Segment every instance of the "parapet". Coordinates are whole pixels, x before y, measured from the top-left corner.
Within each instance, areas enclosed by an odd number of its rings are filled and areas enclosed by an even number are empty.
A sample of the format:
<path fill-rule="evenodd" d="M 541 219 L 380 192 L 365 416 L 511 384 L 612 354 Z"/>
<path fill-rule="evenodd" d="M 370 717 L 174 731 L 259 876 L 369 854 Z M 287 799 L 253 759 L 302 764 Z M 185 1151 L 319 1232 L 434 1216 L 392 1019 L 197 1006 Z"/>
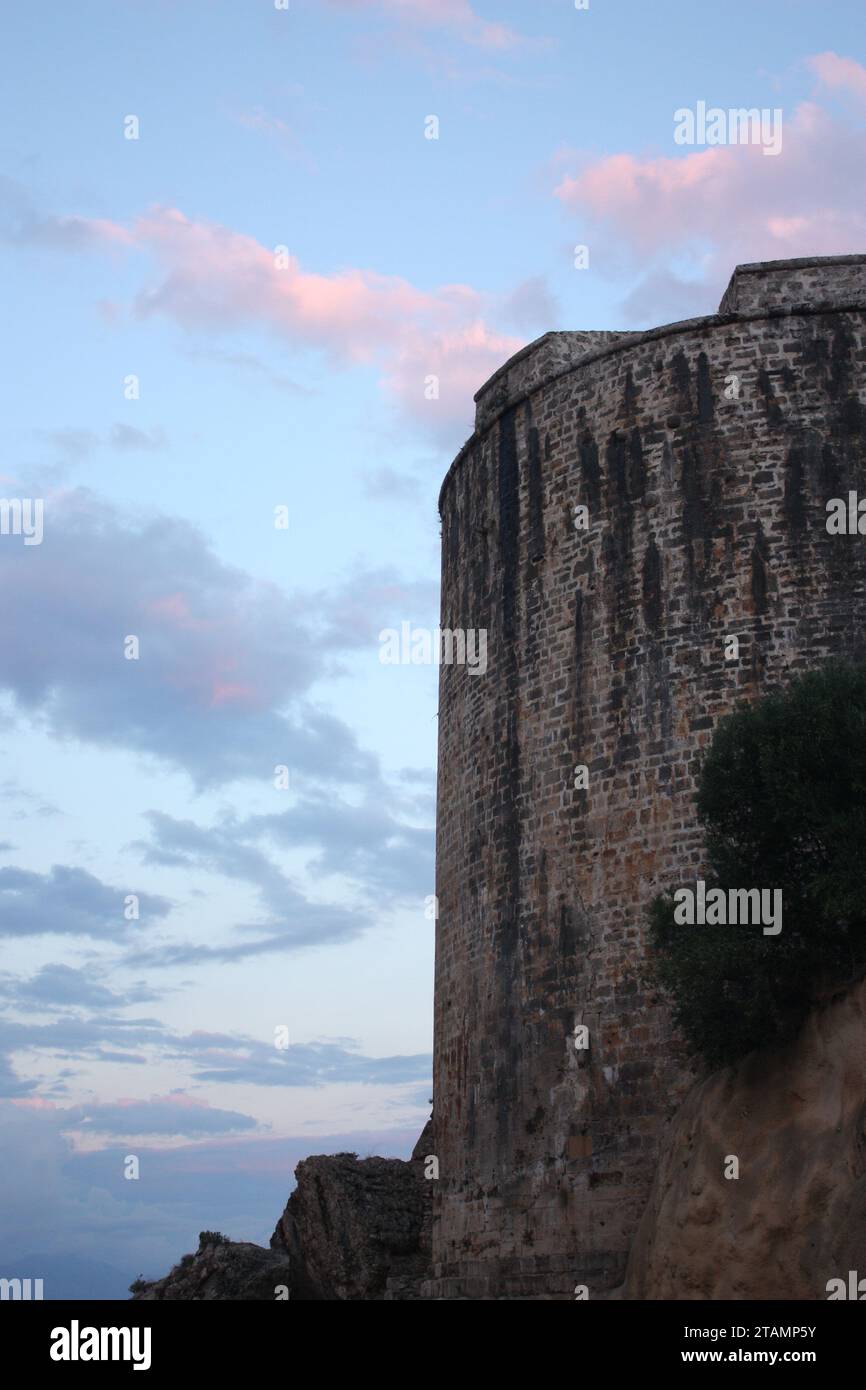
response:
<path fill-rule="evenodd" d="M 703 328 L 708 334 L 731 319 L 768 318 L 866 308 L 866 254 L 842 255 L 747 263 L 736 266 L 716 313 L 639 331 L 612 331 L 600 330 L 548 332 L 515 353 L 483 384 L 474 397 L 476 408 L 474 431 L 453 462 L 440 488 L 439 509 L 441 514 L 445 490 L 465 454 L 506 409 L 532 397 L 537 390 L 594 358 L 631 349 L 638 343 Z"/>
<path fill-rule="evenodd" d="M 743 264 L 736 267 L 719 307 L 719 315 L 735 314 L 741 316 L 781 313 L 794 313 L 803 308 L 840 308 L 853 303 L 862 304 L 866 299 L 866 255 L 853 254 L 830 257 L 795 259 Z"/>
<path fill-rule="evenodd" d="M 476 405 L 475 432 L 480 435 L 501 411 L 588 356 L 621 339 L 640 335 L 602 330 L 549 332 L 530 343 L 512 356 L 490 377 L 474 396 Z"/>

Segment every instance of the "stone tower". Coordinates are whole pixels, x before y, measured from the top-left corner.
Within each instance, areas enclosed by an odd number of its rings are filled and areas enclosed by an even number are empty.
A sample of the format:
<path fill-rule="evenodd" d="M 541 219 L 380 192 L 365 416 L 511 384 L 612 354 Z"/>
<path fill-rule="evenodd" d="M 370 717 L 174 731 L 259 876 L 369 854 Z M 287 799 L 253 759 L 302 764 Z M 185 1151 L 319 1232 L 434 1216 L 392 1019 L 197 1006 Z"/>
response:
<path fill-rule="evenodd" d="M 845 256 L 738 266 L 717 314 L 638 333 L 549 333 L 511 358 L 477 394 L 476 428 L 444 480 L 440 500 L 443 529 L 442 628 L 488 630 L 487 671 L 456 664 L 441 667 L 434 1088 L 436 1147 L 433 1296 L 568 1298 L 581 1282 L 596 1296 L 618 1284 L 654 1170 L 662 1127 L 690 1082 L 689 1062 L 644 974 L 644 910 L 654 893 L 695 879 L 703 866 L 693 801 L 700 755 L 722 713 L 830 655 L 861 655 L 866 614 L 866 536 L 827 534 L 825 503 L 854 489 L 866 499 L 866 256 Z M 725 657 L 728 637 L 738 638 L 738 658 Z M 577 1047 L 580 1026 L 588 1027 L 589 1047 Z"/>

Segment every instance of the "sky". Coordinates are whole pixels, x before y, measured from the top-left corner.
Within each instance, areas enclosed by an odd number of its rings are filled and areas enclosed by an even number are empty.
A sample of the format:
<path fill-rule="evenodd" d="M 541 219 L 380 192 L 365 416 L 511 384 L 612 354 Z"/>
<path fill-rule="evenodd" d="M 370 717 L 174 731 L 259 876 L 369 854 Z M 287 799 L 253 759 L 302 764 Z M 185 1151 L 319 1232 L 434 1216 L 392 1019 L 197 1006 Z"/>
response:
<path fill-rule="evenodd" d="M 0 827 L 0 1274 L 47 1276 L 46 1297 L 68 1292 L 70 1261 L 109 1271 L 118 1298 L 136 1275 L 159 1276 L 209 1228 L 266 1243 L 305 1154 L 341 1151 L 407 1156 L 430 1111 L 437 668 L 382 664 L 380 632 L 403 623 L 436 630 L 439 574 L 438 486 L 473 424 L 473 394 L 511 353 L 550 329 L 637 329 L 713 311 L 737 262 L 866 250 L 866 60 L 862 0 L 738 0 L 709 10 L 688 0 L 531 0 L 84 0 L 52 7 L 7 0 L 0 23 L 1 497 L 42 504 L 42 536 L 0 533 L 0 785 L 6 814 Z M 701 104 L 781 112 L 781 150 L 770 155 L 757 143 L 678 144 L 675 113 Z"/>

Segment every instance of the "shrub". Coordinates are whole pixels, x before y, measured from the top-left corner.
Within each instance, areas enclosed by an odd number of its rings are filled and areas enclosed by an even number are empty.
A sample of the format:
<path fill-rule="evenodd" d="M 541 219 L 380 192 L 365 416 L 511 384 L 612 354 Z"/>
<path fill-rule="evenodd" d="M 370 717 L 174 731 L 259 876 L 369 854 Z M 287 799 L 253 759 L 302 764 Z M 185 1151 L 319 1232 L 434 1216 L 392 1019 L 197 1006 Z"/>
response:
<path fill-rule="evenodd" d="M 229 1238 L 222 1233 L 217 1231 L 201 1231 L 199 1237 L 199 1249 L 207 1245 L 217 1245 L 225 1243 L 230 1243 Z"/>
<path fill-rule="evenodd" d="M 866 973 L 866 895 L 862 878 L 866 854 L 866 667 L 835 664 L 793 680 L 789 687 L 721 720 L 702 766 L 697 801 L 698 818 L 704 829 L 709 870 L 706 887 L 782 889 L 782 933 L 765 936 L 757 925 L 686 926 L 675 923 L 672 893 L 655 899 L 649 910 L 650 938 L 656 950 L 655 975 L 673 997 L 675 1020 L 692 1047 L 715 1067 L 756 1048 L 792 1038 L 815 1003 Z"/>

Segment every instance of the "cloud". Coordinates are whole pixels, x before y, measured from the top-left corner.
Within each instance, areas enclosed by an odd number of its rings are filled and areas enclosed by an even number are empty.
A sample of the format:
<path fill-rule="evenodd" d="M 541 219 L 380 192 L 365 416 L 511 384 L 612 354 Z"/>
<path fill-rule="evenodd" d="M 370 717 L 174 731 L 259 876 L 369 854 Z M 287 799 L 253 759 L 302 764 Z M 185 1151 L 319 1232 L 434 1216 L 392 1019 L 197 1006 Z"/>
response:
<path fill-rule="evenodd" d="M 125 895 L 131 890 L 109 887 L 84 870 L 56 864 L 47 875 L 12 867 L 0 868 L 0 936 L 19 937 L 51 934 L 78 935 L 110 940 L 120 938 L 131 924 L 123 917 Z M 172 907 L 167 899 L 152 894 L 139 894 L 140 926 L 142 921 L 166 916 Z"/>
<path fill-rule="evenodd" d="M 245 777 L 270 782 L 279 763 L 317 779 L 370 783 L 376 780 L 377 759 L 361 751 L 347 726 L 309 702 L 308 690 L 327 670 L 327 658 L 283 592 L 219 561 L 193 526 L 164 515 L 132 520 L 84 490 L 49 496 L 45 508 L 46 537 L 39 548 L 0 546 L 0 582 L 17 600 L 0 608 L 0 642 L 4 655 L 0 685 L 13 695 L 18 712 L 40 717 L 54 736 L 147 754 L 186 770 L 199 788 Z M 123 643 L 130 634 L 139 639 L 139 660 L 125 660 Z"/>
<path fill-rule="evenodd" d="M 783 125 L 783 146 L 780 155 L 767 158 L 758 145 L 711 147 L 680 157 L 640 158 L 631 154 L 610 155 L 562 178 L 554 192 L 565 208 L 580 218 L 581 240 L 600 247 L 594 263 L 598 266 L 631 260 L 643 273 L 628 302 L 631 317 L 639 318 L 662 297 L 666 275 L 676 297 L 690 306 L 698 299 L 694 281 L 700 277 L 706 289 L 705 312 L 712 312 L 735 264 L 768 259 L 846 253 L 861 246 L 866 238 L 866 218 L 861 195 L 861 173 L 866 157 L 866 132 L 839 122 L 814 102 L 803 102 Z M 685 261 L 698 268 L 690 281 L 680 276 Z"/>
<path fill-rule="evenodd" d="M 30 1094 L 36 1090 L 38 1083 L 34 1081 L 25 1081 L 18 1077 L 13 1068 L 11 1063 L 7 1057 L 0 1055 L 0 1097 L 5 1099 L 23 1097 Z"/>
<path fill-rule="evenodd" d="M 376 798 L 359 805 L 351 805 L 337 798 L 303 798 L 295 807 L 277 814 L 250 817 L 238 827 L 238 833 L 245 836 L 266 835 L 275 842 L 286 846 L 311 845 L 318 851 L 309 867 L 316 874 L 344 875 L 360 884 L 368 895 L 376 899 L 384 893 L 419 903 L 433 890 L 433 828 L 414 826 L 401 821 Z"/>
<path fill-rule="evenodd" d="M 164 433 L 160 428 L 147 432 L 123 423 L 115 423 L 112 427 L 110 435 L 110 444 L 117 449 L 125 451 L 152 451 L 164 448 L 166 444 Z"/>
<path fill-rule="evenodd" d="M 204 1082 L 316 1088 L 335 1083 L 360 1083 L 370 1085 L 396 1085 L 430 1081 L 433 1058 L 428 1054 L 400 1055 L 377 1058 L 362 1055 L 351 1039 L 293 1044 L 282 1050 L 270 1043 L 215 1034 L 192 1034 L 184 1038 L 181 1053 L 171 1054 L 193 1062 L 195 1080 Z M 195 1056 L 196 1041 L 200 1047 L 200 1057 Z"/>
<path fill-rule="evenodd" d="M 233 819 L 210 829 L 154 811 L 148 815 L 153 839 L 141 845 L 145 862 L 172 868 L 195 868 L 253 885 L 260 894 L 265 911 L 263 922 L 241 924 L 235 928 L 235 939 L 224 944 L 168 943 L 134 952 L 129 959 L 132 964 L 157 967 L 208 962 L 233 962 L 261 955 L 351 941 L 373 924 L 368 914 L 349 907 L 311 902 L 264 854 L 246 841 Z"/>
<path fill-rule="evenodd" d="M 853 95 L 860 100 L 866 102 L 866 67 L 852 59 L 842 57 L 831 50 L 821 54 L 812 56 L 807 63 L 826 87 L 832 90 L 846 92 Z"/>
<path fill-rule="evenodd" d="M 132 239 L 129 231 L 111 220 L 71 216 L 41 215 L 37 210 L 27 189 L 15 180 L 0 175 L 0 242 L 37 249 L 76 251 L 122 248 L 130 245 Z"/>
<path fill-rule="evenodd" d="M 209 1106 L 206 1102 L 193 1100 L 181 1093 L 147 1100 L 121 1100 L 111 1103 L 90 1103 L 67 1108 L 62 1112 L 64 1130 L 125 1136 L 146 1135 L 194 1136 L 224 1134 L 259 1128 L 257 1122 L 248 1115 Z"/>
<path fill-rule="evenodd" d="M 98 435 L 90 429 L 68 427 L 63 429 L 37 431 L 38 435 L 68 457 L 78 461 L 89 457 L 101 443 Z"/>
<path fill-rule="evenodd" d="M 400 276 L 352 266 L 325 274 L 304 268 L 288 248 L 266 247 L 250 236 L 215 223 L 191 220 L 176 208 L 157 207 L 125 227 L 114 223 L 114 237 L 105 230 L 109 224 L 95 224 L 92 236 L 69 239 L 70 251 L 114 243 L 146 252 L 156 259 L 161 274 L 135 297 L 134 313 L 142 319 L 161 314 L 191 333 L 206 336 L 258 326 L 292 347 L 325 352 L 335 366 L 374 366 L 406 415 L 430 430 L 436 439 L 453 446 L 458 430 L 468 434 L 472 424 L 472 395 L 501 363 L 526 341 L 490 328 L 484 314 L 497 307 L 495 299 L 463 284 L 444 285 L 433 290 L 421 289 Z M 436 376 L 436 396 L 431 395 L 430 378 Z"/>
<path fill-rule="evenodd" d="M 355 12 L 373 11 L 398 22 L 428 29 L 440 29 L 456 34 L 466 42 L 491 50 L 507 50 L 517 46 L 523 42 L 522 36 L 502 23 L 484 20 L 467 0 L 330 0 L 332 7 Z"/>
<path fill-rule="evenodd" d="M 405 413 L 424 425 L 428 433 L 444 447 L 452 441 L 456 424 L 462 423 L 465 435 L 470 433 L 474 420 L 469 405 L 478 390 L 499 366 L 525 344 L 526 338 L 509 336 L 490 329 L 482 320 L 477 319 L 461 328 L 429 332 L 407 330 L 385 369 L 385 383 Z"/>
<path fill-rule="evenodd" d="M 34 1251 L 42 1255 L 75 1253 L 78 1257 L 106 1259 L 127 1272 L 126 1285 L 144 1268 L 161 1275 L 184 1249 L 195 1248 L 197 1230 L 214 1223 L 203 1218 L 205 1201 L 196 1201 L 196 1184 L 187 1180 L 185 1193 L 178 1192 L 172 1181 L 162 1186 L 155 1177 L 160 1168 L 158 1151 L 136 1149 L 144 1170 L 140 1181 L 123 1181 L 125 1150 L 116 1148 L 103 1155 L 77 1155 L 63 1131 L 64 1113 L 56 1109 L 11 1102 L 0 1107 L 0 1158 L 5 1178 L 0 1190 L 0 1227 L 3 1231 L 4 1274 L 16 1274 L 10 1263 Z M 228 1200 L 234 1154 L 223 1158 L 224 1196 L 219 1209 L 243 1220 L 243 1210 Z M 53 1271 L 53 1264 L 33 1263 L 33 1276 Z M 45 1289 L 46 1298 L 57 1297 L 49 1277 Z M 226 1141 L 212 1138 L 212 1147 Z M 251 1195 L 246 1184 L 245 1206 Z"/>
<path fill-rule="evenodd" d="M 281 918 L 275 921 L 239 924 L 235 929 L 241 936 L 223 945 L 204 945 L 193 942 L 163 944 L 159 948 L 135 950 L 126 958 L 130 965 L 159 969 L 183 965 L 230 964 L 253 958 L 351 941 L 374 925 L 374 919 L 367 913 L 334 905 L 313 903 L 297 890 L 289 889 L 286 894 Z M 251 935 L 265 931 L 266 935 Z"/>
<path fill-rule="evenodd" d="M 166 448 L 166 433 L 159 427 L 146 431 L 117 421 L 104 439 L 91 429 L 70 427 L 53 430 L 37 430 L 36 434 L 71 460 L 81 461 L 89 457 L 104 445 L 123 451 L 152 451 Z"/>
<path fill-rule="evenodd" d="M 391 809 L 384 809 L 380 795 L 370 795 L 358 806 L 334 797 L 306 797 L 282 813 L 252 816 L 242 820 L 228 815 L 216 826 L 204 827 L 154 811 L 149 813 L 151 840 L 138 844 L 146 863 L 218 874 L 256 887 L 263 905 L 263 921 L 237 925 L 234 939 L 224 944 L 168 943 L 135 951 L 128 958 L 130 964 L 158 967 L 207 962 L 224 962 L 352 940 L 374 923 L 368 910 L 311 902 L 256 844 L 265 839 L 285 850 L 310 847 L 313 853 L 307 869 L 320 878 L 324 875 L 348 879 L 370 903 L 380 907 L 383 895 L 419 905 L 430 891 L 433 880 L 433 831 L 430 825 L 416 826 L 396 814 L 402 804 L 426 819 L 432 811 L 430 793 L 406 796 L 395 791 Z"/>
<path fill-rule="evenodd" d="M 275 140 L 280 148 L 286 156 L 297 160 L 304 164 L 313 172 L 317 172 L 317 165 L 306 149 L 297 132 L 292 126 L 281 118 L 270 114 L 259 105 L 248 111 L 238 112 L 235 117 L 238 123 L 247 129 L 267 136 Z"/>
<path fill-rule="evenodd" d="M 45 801 L 42 796 L 24 787 L 14 779 L 9 778 L 0 785 L 0 801 L 8 808 L 14 806 L 16 819 L 29 819 L 32 815 L 43 819 L 61 814 L 58 807 Z M 4 849 L 12 846 L 3 846 Z"/>
<path fill-rule="evenodd" d="M 367 475 L 363 478 L 363 488 L 366 496 L 375 500 L 385 500 L 410 503 L 419 503 L 421 496 L 421 482 L 419 478 L 405 473 L 401 473 L 386 464 Z"/>
<path fill-rule="evenodd" d="M 192 221 L 176 208 L 156 208 L 134 223 L 131 235 L 136 243 L 151 250 L 168 270 L 161 283 L 140 293 L 135 309 L 142 318 L 155 313 L 167 314 L 188 328 L 209 330 L 242 327 L 257 321 L 281 335 L 328 351 L 337 359 L 360 363 L 373 361 L 377 349 L 391 342 L 401 322 L 462 310 L 468 300 L 477 305 L 478 295 L 464 286 L 448 287 L 434 294 L 419 290 L 402 278 L 359 269 L 347 269 L 327 275 L 306 271 L 291 252 L 266 247 L 251 237 L 217 224 Z"/>
<path fill-rule="evenodd" d="M 272 1036 L 265 1040 L 247 1035 L 198 1031 L 186 1034 L 175 1033 L 153 1018 L 125 1019 L 108 1015 L 76 1017 L 70 1015 L 44 1024 L 0 1018 L 0 1054 L 25 1053 L 61 1053 L 65 1061 L 76 1059 L 92 1062 L 112 1060 L 111 1053 L 136 1051 L 147 1060 L 183 1063 L 189 1080 L 184 1084 L 215 1082 L 272 1086 L 320 1088 L 332 1084 L 398 1085 L 428 1081 L 432 1071 L 429 1053 L 373 1057 L 362 1054 L 353 1038 L 290 1041 L 288 1048 L 276 1048 Z M 7 1079 L 11 1094 L 32 1090 L 36 1083 L 18 1081 L 8 1068 Z M 184 1115 L 179 1115 L 165 1132 L 190 1133 L 183 1128 Z M 80 1111 L 68 1111 L 73 1118 L 66 1127 L 75 1128 Z"/>
<path fill-rule="evenodd" d="M 166 1042 L 166 1030 L 158 1020 L 149 1018 L 127 1019 L 111 1015 L 86 1017 L 69 1014 L 46 1023 L 23 1022 L 4 1016 L 0 1017 L 0 1049 L 7 1054 L 18 1050 L 60 1052 L 66 1062 L 72 1059 L 100 1059 L 101 1050 L 107 1045 L 112 1051 L 164 1046 Z"/>
<path fill-rule="evenodd" d="M 0 1189 L 0 1228 L 3 1232 L 3 1274 L 7 1277 L 46 1277 L 45 1298 L 83 1297 L 88 1271 L 80 1266 L 83 1258 L 107 1261 L 122 1271 L 114 1298 L 127 1297 L 127 1286 L 138 1274 L 160 1278 L 185 1252 L 196 1249 L 199 1230 L 217 1228 L 236 1239 L 266 1244 L 293 1184 L 292 1173 L 298 1161 L 311 1153 L 371 1152 L 408 1158 L 423 1120 L 415 1128 L 279 1137 L 247 1133 L 209 1137 L 200 1133 L 193 1142 L 167 1147 L 139 1140 L 135 1149 L 141 1165 L 140 1181 L 123 1180 L 127 1147 L 116 1143 L 77 1153 L 62 1132 L 63 1111 L 8 1103 L 0 1107 L 0 1163 L 5 1177 Z M 76 1257 L 72 1286 L 62 1258 L 74 1250 Z M 18 1262 L 37 1252 L 26 1268 Z"/>
<path fill-rule="evenodd" d="M 259 1057 L 199 1069 L 196 1074 L 197 1081 L 298 1087 L 321 1086 L 331 1083 L 361 1083 L 369 1085 L 394 1085 L 430 1081 L 432 1074 L 432 1057 L 428 1054 L 379 1058 L 355 1057 L 345 1049 L 332 1044 L 322 1043 L 289 1048 L 273 1057 Z"/>
<path fill-rule="evenodd" d="M 283 374 L 272 371 L 271 367 L 254 354 L 247 352 L 230 352 L 215 348 L 189 348 L 186 354 L 190 360 L 210 361 L 228 368 L 234 372 L 238 369 L 267 380 L 274 387 L 291 395 L 309 398 L 316 394 L 315 389 L 301 384 Z"/>
<path fill-rule="evenodd" d="M 0 996 L 17 1005 L 44 1006 L 63 1008 L 117 1009 L 136 1003 L 153 1000 L 159 997 L 157 993 L 142 984 L 137 984 L 121 992 L 109 989 L 95 978 L 93 970 L 86 971 L 58 963 L 45 965 L 32 977 L 25 979 L 7 974 L 0 976 Z"/>
<path fill-rule="evenodd" d="M 543 275 L 529 278 L 516 287 L 505 299 L 503 307 L 504 316 L 515 327 L 526 334 L 543 333 L 554 329 L 559 318 L 559 306 Z"/>
<path fill-rule="evenodd" d="M 669 269 L 661 268 L 647 274 L 623 300 L 622 307 L 628 321 L 654 324 L 697 317 L 713 312 L 716 306 L 704 280 L 686 280 Z"/>
<path fill-rule="evenodd" d="M 157 209 L 134 225 L 135 241 L 151 250 L 167 269 L 161 283 L 137 296 L 136 311 L 141 317 L 164 314 L 191 331 L 235 330 L 256 323 L 291 343 L 324 351 L 338 364 L 380 366 L 385 384 L 408 416 L 426 425 L 435 436 L 451 442 L 456 425 L 471 426 L 471 397 L 503 359 L 523 345 L 524 339 L 500 334 L 484 323 L 484 297 L 467 285 L 448 285 L 433 291 L 421 290 L 403 278 L 354 268 L 327 275 L 307 271 L 289 251 L 282 258 L 250 237 L 217 225 L 191 221 L 176 209 Z M 435 395 L 431 394 L 430 377 L 436 377 Z"/>
<path fill-rule="evenodd" d="M 335 652 L 366 649 L 378 654 L 381 629 L 409 617 L 435 627 L 438 620 L 439 585 L 427 580 L 415 581 L 406 580 L 392 566 L 375 569 L 356 568 L 343 583 L 328 590 L 310 591 L 293 595 L 293 607 L 310 623 L 316 644 L 322 651 Z"/>

